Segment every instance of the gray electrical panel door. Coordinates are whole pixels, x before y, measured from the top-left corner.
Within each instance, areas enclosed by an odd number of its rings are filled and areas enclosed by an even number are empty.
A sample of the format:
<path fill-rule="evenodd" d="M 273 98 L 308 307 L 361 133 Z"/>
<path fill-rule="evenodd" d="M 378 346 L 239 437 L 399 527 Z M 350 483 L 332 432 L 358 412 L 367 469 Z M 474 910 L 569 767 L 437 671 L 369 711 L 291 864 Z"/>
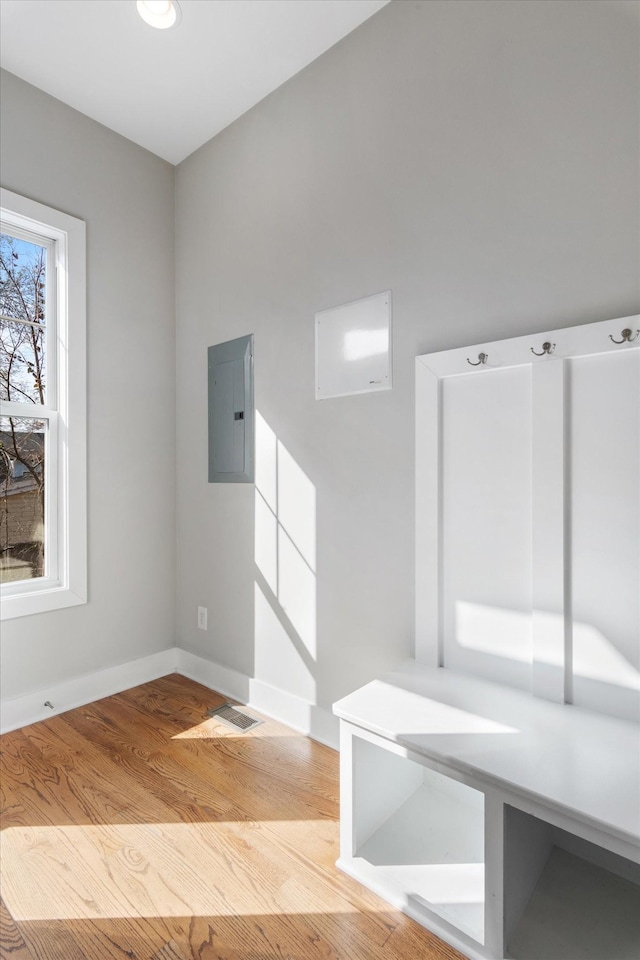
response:
<path fill-rule="evenodd" d="M 253 336 L 249 335 L 208 348 L 208 406 L 209 482 L 254 482 L 253 340 Z"/>

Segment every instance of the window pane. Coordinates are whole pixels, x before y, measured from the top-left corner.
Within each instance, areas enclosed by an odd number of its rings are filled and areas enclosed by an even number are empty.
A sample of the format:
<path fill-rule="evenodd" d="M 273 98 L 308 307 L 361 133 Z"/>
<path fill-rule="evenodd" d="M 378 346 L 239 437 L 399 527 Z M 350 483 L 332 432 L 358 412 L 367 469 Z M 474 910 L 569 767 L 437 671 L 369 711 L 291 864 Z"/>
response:
<path fill-rule="evenodd" d="M 1 417 L 0 422 L 0 583 L 44 577 L 44 563 L 45 551 L 44 534 L 45 434 L 47 425 L 45 421 L 26 417 Z"/>
<path fill-rule="evenodd" d="M 0 398 L 15 401 L 45 403 L 45 351 L 46 267 L 47 251 L 44 246 L 4 234 L 0 234 L 0 342 Z"/>

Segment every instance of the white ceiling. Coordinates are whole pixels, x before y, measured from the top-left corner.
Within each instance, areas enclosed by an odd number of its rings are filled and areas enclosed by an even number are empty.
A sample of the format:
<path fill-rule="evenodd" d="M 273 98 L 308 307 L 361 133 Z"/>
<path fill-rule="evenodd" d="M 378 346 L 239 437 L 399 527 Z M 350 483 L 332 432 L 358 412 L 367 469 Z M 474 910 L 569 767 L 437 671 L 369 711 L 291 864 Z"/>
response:
<path fill-rule="evenodd" d="M 176 29 L 158 31 L 146 25 L 137 14 L 135 0 L 0 0 L 0 59 L 4 68 L 160 156 L 175 165 L 385 5 L 389 0 L 180 0 L 182 18 Z"/>

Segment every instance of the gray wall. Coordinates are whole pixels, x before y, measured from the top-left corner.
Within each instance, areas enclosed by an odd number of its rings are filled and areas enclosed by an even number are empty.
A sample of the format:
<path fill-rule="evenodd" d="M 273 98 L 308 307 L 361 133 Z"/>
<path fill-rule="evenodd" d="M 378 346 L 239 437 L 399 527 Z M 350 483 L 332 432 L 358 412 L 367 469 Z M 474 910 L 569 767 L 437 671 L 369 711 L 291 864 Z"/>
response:
<path fill-rule="evenodd" d="M 638 312 L 638 37 L 636 4 L 588 2 L 394 2 L 177 167 L 178 643 L 211 660 L 326 705 L 413 651 L 413 358 L 425 352 Z M 206 349 L 208 345 L 254 332 L 256 407 L 317 490 L 317 655 L 309 655 L 254 565 L 252 486 L 207 484 Z M 394 292 L 394 391 L 318 402 L 314 398 L 314 312 L 389 288 Z M 209 607 L 209 632 L 196 630 L 196 605 Z M 254 614 L 255 583 L 263 592 L 257 629 Z"/>
<path fill-rule="evenodd" d="M 411 653 L 413 638 L 413 357 L 421 352 L 638 312 L 638 5 L 621 2 L 404 2 L 393 2 L 178 167 L 176 232 L 178 293 L 177 398 L 174 390 L 173 211 L 174 170 L 169 165 L 10 75 L 2 75 L 2 186 L 85 219 L 88 233 L 89 604 L 3 623 L 2 695 L 10 698 L 168 648 L 174 644 L 323 706 Z M 206 347 L 252 331 L 255 335 L 256 407 L 315 488 L 317 503 L 317 652 L 310 654 L 254 564 L 254 492 L 252 486 L 207 484 Z M 316 402 L 314 396 L 313 313 L 388 288 L 394 295 L 394 388 L 392 392 Z M 178 471 L 177 630 L 175 624 L 175 462 Z M 209 631 L 196 630 L 196 605 L 209 608 Z M 179 426 L 177 460 L 174 455 L 176 399 Z"/>
<path fill-rule="evenodd" d="M 172 647 L 175 642 L 175 425 L 173 193 L 174 171 L 172 166 L 4 71 L 2 75 L 2 186 L 87 221 L 88 338 L 88 460 L 89 600 L 88 605 L 2 622 L 2 696 L 13 697 Z"/>

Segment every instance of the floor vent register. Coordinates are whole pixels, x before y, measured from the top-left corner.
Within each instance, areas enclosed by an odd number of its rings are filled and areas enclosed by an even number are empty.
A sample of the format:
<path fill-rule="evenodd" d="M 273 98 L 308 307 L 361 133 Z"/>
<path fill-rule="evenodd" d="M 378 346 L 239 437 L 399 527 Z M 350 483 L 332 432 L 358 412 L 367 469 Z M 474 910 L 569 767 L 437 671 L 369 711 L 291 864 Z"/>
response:
<path fill-rule="evenodd" d="M 264 722 L 244 713 L 228 703 L 218 707 L 207 711 L 207 716 L 219 720 L 234 729 L 247 732 Z"/>

